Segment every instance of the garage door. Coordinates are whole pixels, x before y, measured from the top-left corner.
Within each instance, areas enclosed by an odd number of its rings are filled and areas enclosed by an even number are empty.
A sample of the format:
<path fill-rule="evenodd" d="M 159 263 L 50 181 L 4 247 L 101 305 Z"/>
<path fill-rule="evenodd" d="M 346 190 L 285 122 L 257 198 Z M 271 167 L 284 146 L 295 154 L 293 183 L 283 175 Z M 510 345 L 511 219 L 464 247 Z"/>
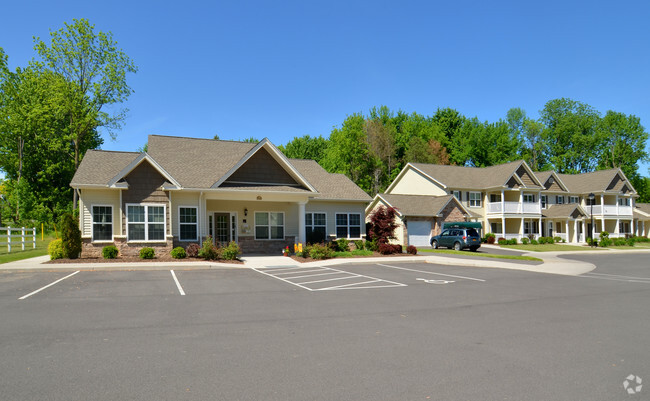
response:
<path fill-rule="evenodd" d="M 431 221 L 411 221 L 407 223 L 407 228 L 409 245 L 420 246 L 430 246 L 429 242 L 431 229 Z"/>

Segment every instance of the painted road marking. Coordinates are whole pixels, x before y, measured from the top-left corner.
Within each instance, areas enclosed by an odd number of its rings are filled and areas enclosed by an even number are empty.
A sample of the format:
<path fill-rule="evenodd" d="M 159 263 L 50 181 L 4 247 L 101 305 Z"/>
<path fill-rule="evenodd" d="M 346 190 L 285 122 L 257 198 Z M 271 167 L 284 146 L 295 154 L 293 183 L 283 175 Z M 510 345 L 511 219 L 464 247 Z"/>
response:
<path fill-rule="evenodd" d="M 629 282 L 641 283 L 650 284 L 650 278 L 638 277 L 617 275 L 613 275 L 600 273 L 589 272 L 577 277 L 596 279 L 606 280 L 610 281 Z"/>
<path fill-rule="evenodd" d="M 253 268 L 255 271 L 310 291 L 346 290 L 353 289 L 384 288 L 408 286 L 405 284 L 389 281 L 331 268 L 325 267 L 307 267 L 295 269 L 288 273 L 285 269 L 280 270 L 270 267 L 268 268 Z M 327 283 L 341 282 L 345 281 L 353 281 L 325 287 L 318 286 L 318 284 Z M 341 277 L 323 278 L 328 275 L 338 275 Z M 368 285 L 376 283 L 380 285 Z M 315 280 L 308 280 L 313 277 Z"/>
<path fill-rule="evenodd" d="M 446 284 L 453 283 L 456 281 L 438 280 L 429 280 L 421 278 L 417 278 L 416 280 L 422 281 L 429 284 Z"/>
<path fill-rule="evenodd" d="M 435 272 L 419 270 L 400 267 L 382 264 L 376 264 L 379 266 L 409 271 L 420 273 L 428 274 L 437 275 L 462 279 L 471 280 L 482 282 L 484 282 L 487 280 L 475 278 L 463 276 L 444 274 Z"/>
<path fill-rule="evenodd" d="M 175 274 L 174 270 L 170 270 L 172 276 L 174 280 L 179 291 L 180 295 L 184 296 L 185 294 L 185 293 L 180 283 Z"/>
<path fill-rule="evenodd" d="M 24 296 L 19 298 L 19 300 L 23 300 L 39 292 L 56 284 L 68 278 L 73 276 L 78 273 L 79 273 L 79 271 L 75 271 L 75 272 L 68 275 L 49 284 L 43 287 Z"/>

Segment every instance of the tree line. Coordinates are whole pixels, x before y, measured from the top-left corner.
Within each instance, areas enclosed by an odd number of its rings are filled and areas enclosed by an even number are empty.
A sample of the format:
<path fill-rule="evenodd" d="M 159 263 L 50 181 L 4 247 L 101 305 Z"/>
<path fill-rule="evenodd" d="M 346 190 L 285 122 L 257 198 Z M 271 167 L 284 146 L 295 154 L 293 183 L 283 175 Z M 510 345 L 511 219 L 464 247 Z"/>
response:
<path fill-rule="evenodd" d="M 451 108 L 440 108 L 430 116 L 400 111 L 395 112 L 384 106 L 372 108 L 367 115 L 357 113 L 347 116 L 340 126 L 333 128 L 328 138 L 307 136 L 297 137 L 279 148 L 289 158 L 314 159 L 329 172 L 345 174 L 370 195 L 384 191 L 405 165 L 410 162 L 445 164 L 464 166 L 483 167 L 524 159 L 535 171 L 554 170 L 560 173 L 572 174 L 612 168 L 621 168 L 639 193 L 641 202 L 650 202 L 650 180 L 639 172 L 639 163 L 650 160 L 646 148 L 648 134 L 636 116 L 610 110 L 603 114 L 587 104 L 572 99 L 562 98 L 547 101 L 538 119 L 531 119 L 522 108 L 509 109 L 505 117 L 495 122 L 481 121 L 477 117 L 470 118 Z"/>
<path fill-rule="evenodd" d="M 86 150 L 99 148 L 103 142 L 98 129 L 105 129 L 114 139 L 115 131 L 120 128 L 127 110 L 117 108 L 108 113 L 105 106 L 122 103 L 133 92 L 126 82 L 126 73 L 134 73 L 138 70 L 127 55 L 119 49 L 111 33 L 95 32 L 94 27 L 84 18 L 67 24 L 59 30 L 50 32 L 50 42 L 34 37 L 35 58 L 27 66 L 9 70 L 6 52 L 0 47 L 0 169 L 5 176 L 0 185 L 0 222 L 7 224 L 24 224 L 56 221 L 59 217 L 76 209 L 77 194 L 68 186 Z"/>

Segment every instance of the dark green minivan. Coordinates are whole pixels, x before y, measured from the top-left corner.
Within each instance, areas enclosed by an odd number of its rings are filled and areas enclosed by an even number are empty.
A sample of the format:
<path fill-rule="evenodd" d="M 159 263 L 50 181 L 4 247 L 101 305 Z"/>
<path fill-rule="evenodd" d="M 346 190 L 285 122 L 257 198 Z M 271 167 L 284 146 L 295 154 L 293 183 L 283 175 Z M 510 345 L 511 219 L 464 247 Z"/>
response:
<path fill-rule="evenodd" d="M 481 241 L 480 236 L 477 230 L 473 228 L 445 228 L 440 235 L 433 236 L 430 241 L 432 248 L 437 249 L 441 247 L 453 248 L 455 250 L 460 250 L 469 248 L 472 251 L 476 251 L 481 245 Z"/>

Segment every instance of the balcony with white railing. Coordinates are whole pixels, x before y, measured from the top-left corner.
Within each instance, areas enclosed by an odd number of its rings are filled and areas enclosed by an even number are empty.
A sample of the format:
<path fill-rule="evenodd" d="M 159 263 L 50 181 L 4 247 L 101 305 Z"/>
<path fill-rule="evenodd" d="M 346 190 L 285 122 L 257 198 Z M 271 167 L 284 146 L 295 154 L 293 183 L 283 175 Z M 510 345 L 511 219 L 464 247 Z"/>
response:
<path fill-rule="evenodd" d="M 507 202 L 487 202 L 487 213 L 490 214 L 537 214 L 541 213 L 541 208 L 539 203 L 520 202 L 505 201 Z"/>
<path fill-rule="evenodd" d="M 609 205 L 605 205 L 593 205 L 593 215 L 596 216 L 632 216 L 632 206 L 625 206 Z M 585 206 L 586 213 L 591 213 L 592 206 Z"/>

